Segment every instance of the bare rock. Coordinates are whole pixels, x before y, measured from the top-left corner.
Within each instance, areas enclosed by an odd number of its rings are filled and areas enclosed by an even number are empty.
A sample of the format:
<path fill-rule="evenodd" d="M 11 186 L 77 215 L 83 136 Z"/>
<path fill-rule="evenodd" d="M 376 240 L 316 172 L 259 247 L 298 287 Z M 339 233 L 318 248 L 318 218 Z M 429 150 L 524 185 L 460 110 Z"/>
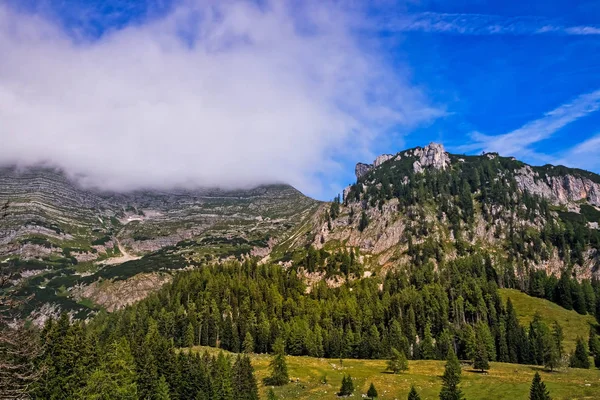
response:
<path fill-rule="evenodd" d="M 373 169 L 373 165 L 371 164 L 357 163 L 355 169 L 355 174 L 358 180 L 359 179 L 365 175 L 371 170 Z"/>
<path fill-rule="evenodd" d="M 390 154 L 384 154 L 379 156 L 375 159 L 373 165 L 375 169 L 385 162 L 393 158 L 394 156 Z"/>

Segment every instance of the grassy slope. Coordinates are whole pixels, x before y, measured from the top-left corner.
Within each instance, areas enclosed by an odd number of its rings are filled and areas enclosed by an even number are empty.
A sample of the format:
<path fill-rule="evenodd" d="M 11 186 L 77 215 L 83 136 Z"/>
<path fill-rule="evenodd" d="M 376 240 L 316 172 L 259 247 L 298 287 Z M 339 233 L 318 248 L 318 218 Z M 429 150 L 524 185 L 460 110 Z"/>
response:
<path fill-rule="evenodd" d="M 596 323 L 595 318 L 591 315 L 583 316 L 572 310 L 567 310 L 558 305 L 547 300 L 533 297 L 514 289 L 500 289 L 500 294 L 504 302 L 510 297 L 521 324 L 528 327 L 535 313 L 539 312 L 546 323 L 550 325 L 555 319 L 560 324 L 564 332 L 564 349 L 568 352 L 574 350 L 577 336 L 582 336 L 587 341 L 589 333 L 589 326 Z"/>
<path fill-rule="evenodd" d="M 438 399 L 444 365 L 444 361 L 409 361 L 409 371 L 403 374 L 393 375 L 385 372 L 386 360 L 343 360 L 343 369 L 338 360 L 288 356 L 288 364 L 289 376 L 293 379 L 299 378 L 299 381 L 274 389 L 280 399 L 336 399 L 343 375 L 350 374 L 354 379 L 356 391 L 352 399 L 360 399 L 367 390 L 370 383 L 374 383 L 379 393 L 379 399 L 406 399 L 410 387 L 413 383 L 421 395 L 421 399 Z M 488 375 L 472 372 L 468 366 L 464 366 L 461 386 L 466 398 L 470 400 L 497 399 L 515 400 L 528 398 L 530 384 L 535 371 L 539 371 L 554 400 L 569 399 L 600 399 L 600 371 L 569 369 L 564 371 L 551 373 L 543 371 L 539 367 L 499 363 L 492 363 Z M 270 359 L 269 355 L 253 355 L 252 360 L 257 377 L 260 381 L 269 374 L 268 364 Z M 267 388 L 260 386 L 261 395 L 265 398 Z M 327 376 L 328 384 L 321 384 L 323 375 Z"/>

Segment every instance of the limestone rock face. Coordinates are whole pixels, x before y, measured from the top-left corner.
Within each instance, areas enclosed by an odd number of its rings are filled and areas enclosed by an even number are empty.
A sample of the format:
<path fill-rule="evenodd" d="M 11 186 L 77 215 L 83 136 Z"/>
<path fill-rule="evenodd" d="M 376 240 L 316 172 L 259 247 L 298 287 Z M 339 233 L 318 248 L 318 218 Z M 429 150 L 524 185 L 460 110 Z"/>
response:
<path fill-rule="evenodd" d="M 371 164 L 357 163 L 355 169 L 355 174 L 357 178 L 358 179 L 359 179 L 373 169 L 373 165 Z"/>
<path fill-rule="evenodd" d="M 433 142 L 422 149 L 415 149 L 414 153 L 419 159 L 413 165 L 413 169 L 415 173 L 419 173 L 423 171 L 424 168 L 429 167 L 440 170 L 445 170 L 450 164 L 450 158 L 447 153 L 446 153 L 442 144 L 434 143 Z"/>
<path fill-rule="evenodd" d="M 393 158 L 394 156 L 390 154 L 385 154 L 378 156 L 374 161 L 373 165 L 376 169 L 378 167 L 385 162 Z"/>
<path fill-rule="evenodd" d="M 515 172 L 515 178 L 520 189 L 543 197 L 554 203 L 565 204 L 582 200 L 587 200 L 591 205 L 600 206 L 600 185 L 585 177 L 577 177 L 569 174 L 562 176 L 547 176 L 543 177 L 529 166 L 525 166 Z"/>

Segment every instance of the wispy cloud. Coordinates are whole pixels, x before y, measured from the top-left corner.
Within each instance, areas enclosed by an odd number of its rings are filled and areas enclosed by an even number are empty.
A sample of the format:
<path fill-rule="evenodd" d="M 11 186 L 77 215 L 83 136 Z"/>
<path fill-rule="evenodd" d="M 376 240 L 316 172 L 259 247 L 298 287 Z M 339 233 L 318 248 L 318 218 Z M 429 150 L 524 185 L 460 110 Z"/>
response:
<path fill-rule="evenodd" d="M 477 132 L 471 133 L 472 143 L 457 148 L 463 152 L 486 151 L 497 152 L 501 154 L 519 157 L 526 156 L 549 160 L 545 156 L 535 153 L 529 146 L 546 139 L 567 125 L 600 109 L 600 89 L 593 92 L 581 95 L 569 103 L 564 104 L 549 112 L 539 119 L 527 123 L 514 131 L 504 134 L 492 136 Z"/>
<path fill-rule="evenodd" d="M 598 155 L 600 152 L 600 132 L 568 150 L 563 156 L 555 161 L 556 164 L 561 164 L 584 169 L 598 171 L 600 168 L 600 159 Z"/>
<path fill-rule="evenodd" d="M 442 13 L 424 12 L 426 13 L 410 14 L 389 18 L 378 26 L 382 29 L 397 32 L 418 32 L 439 33 L 461 35 L 575 35 L 600 35 L 600 26 L 569 26 L 561 24 L 543 17 L 525 16 L 506 17 L 502 16 L 483 14 L 455 13 Z"/>

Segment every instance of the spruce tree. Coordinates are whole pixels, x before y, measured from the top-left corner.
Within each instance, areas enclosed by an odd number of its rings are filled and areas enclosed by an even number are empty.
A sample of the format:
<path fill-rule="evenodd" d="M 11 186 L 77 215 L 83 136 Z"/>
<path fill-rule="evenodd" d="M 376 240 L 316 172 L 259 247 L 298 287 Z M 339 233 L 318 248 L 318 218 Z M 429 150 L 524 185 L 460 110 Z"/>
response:
<path fill-rule="evenodd" d="M 170 395 L 169 386 L 164 376 L 165 375 L 161 375 L 159 380 L 154 394 L 151 398 L 154 400 L 170 400 Z"/>
<path fill-rule="evenodd" d="M 190 322 L 187 326 L 185 333 L 184 340 L 184 347 L 186 347 L 190 348 L 194 346 L 195 342 L 194 341 L 194 328 L 193 326 Z"/>
<path fill-rule="evenodd" d="M 371 383 L 369 388 L 367 392 L 367 397 L 371 399 L 374 399 L 378 397 L 378 393 L 373 383 Z"/>
<path fill-rule="evenodd" d="M 435 359 L 435 353 L 431 331 L 431 324 L 427 323 L 424 329 L 423 339 L 420 344 L 420 348 L 421 358 L 426 360 Z"/>
<path fill-rule="evenodd" d="M 234 393 L 236 394 L 235 398 L 239 400 L 259 400 L 257 383 L 254 375 L 254 371 L 249 358 L 247 355 L 238 355 L 233 368 L 233 381 Z"/>
<path fill-rule="evenodd" d="M 271 376 L 267 378 L 267 383 L 271 385 L 278 386 L 286 384 L 289 380 L 286 361 L 285 356 L 285 345 L 282 338 L 277 338 L 273 346 L 274 354 L 270 362 Z"/>
<path fill-rule="evenodd" d="M 544 383 L 542 381 L 540 375 L 536 372 L 534 376 L 530 390 L 529 400 L 551 400 L 549 393 L 546 388 Z"/>
<path fill-rule="evenodd" d="M 590 363 L 587 349 L 585 344 L 582 338 L 578 337 L 577 339 L 575 352 L 572 354 L 570 362 L 570 367 L 575 368 L 579 368 L 590 369 Z"/>
<path fill-rule="evenodd" d="M 558 353 L 559 360 L 562 356 L 564 351 L 563 349 L 562 342 L 564 338 L 564 335 L 563 330 L 559 323 L 556 321 L 554 321 L 552 327 L 552 335 L 555 342 L 556 348 L 556 349 Z"/>
<path fill-rule="evenodd" d="M 242 347 L 244 353 L 253 353 L 254 351 L 254 341 L 252 336 L 250 332 L 246 332 L 246 333 Z"/>
<path fill-rule="evenodd" d="M 406 357 L 403 352 L 396 349 L 392 347 L 392 355 L 387 365 L 387 370 L 391 371 L 395 374 L 408 370 L 408 362 Z"/>
<path fill-rule="evenodd" d="M 411 389 L 408 395 L 408 400 L 421 400 L 421 399 L 413 384 L 411 387 Z"/>
<path fill-rule="evenodd" d="M 337 394 L 340 396 L 349 396 L 353 394 L 354 390 L 354 385 L 352 379 L 350 375 L 344 375 L 339 393 Z"/>
<path fill-rule="evenodd" d="M 473 367 L 478 370 L 484 371 L 490 369 L 487 349 L 484 343 L 478 341 L 475 354 Z"/>
<path fill-rule="evenodd" d="M 88 379 L 86 384 L 80 391 L 78 397 L 82 399 L 108 399 L 135 400 L 139 397 L 136 382 L 136 373 L 134 360 L 130 350 L 128 341 L 124 338 L 114 342 L 110 346 L 99 368 L 94 371 Z"/>
<path fill-rule="evenodd" d="M 600 352 L 600 341 L 594 327 L 592 326 L 591 325 L 590 330 L 588 342 L 588 347 L 590 354 L 595 356 L 596 355 Z"/>
<path fill-rule="evenodd" d="M 221 400 L 234 400 L 234 390 L 232 382 L 232 376 L 231 365 L 228 357 L 221 351 L 220 351 L 215 361 L 212 362 L 213 390 L 213 398 Z M 183 375 L 182 379 L 186 379 Z"/>
<path fill-rule="evenodd" d="M 461 367 L 458 358 L 452 349 L 448 355 L 444 373 L 442 377 L 443 383 L 441 391 L 439 396 L 440 400 L 460 400 L 464 398 L 459 387 L 461 372 Z"/>

